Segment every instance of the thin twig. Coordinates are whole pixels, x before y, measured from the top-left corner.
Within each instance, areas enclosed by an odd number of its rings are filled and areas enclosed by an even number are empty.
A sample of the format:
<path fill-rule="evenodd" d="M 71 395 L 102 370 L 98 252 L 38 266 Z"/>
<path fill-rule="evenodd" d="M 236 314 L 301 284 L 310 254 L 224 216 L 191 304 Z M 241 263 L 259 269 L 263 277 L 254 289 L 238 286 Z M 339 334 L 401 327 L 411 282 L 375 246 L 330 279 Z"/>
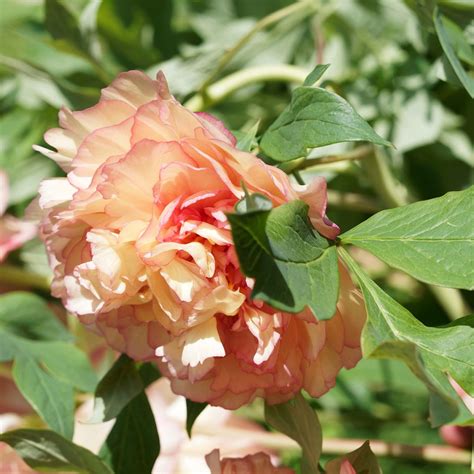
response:
<path fill-rule="evenodd" d="M 185 107 L 193 111 L 200 111 L 218 103 L 234 92 L 248 85 L 260 82 L 271 81 L 293 82 L 298 84 L 302 84 L 309 71 L 299 67 L 290 65 L 283 64 L 281 65 L 270 65 L 250 67 L 231 74 L 209 86 L 206 92 L 206 96 L 200 93 L 193 96 L 185 103 Z"/>
<path fill-rule="evenodd" d="M 14 287 L 27 288 L 33 288 L 50 292 L 50 279 L 45 276 L 32 273 L 22 268 L 7 264 L 0 264 L 0 283 L 7 284 Z"/>
<path fill-rule="evenodd" d="M 257 33 L 287 17 L 300 11 L 307 10 L 308 15 L 316 12 L 316 6 L 314 1 L 302 0 L 274 12 L 258 21 L 249 32 L 238 40 L 236 44 L 227 51 L 220 59 L 216 68 L 209 76 L 199 89 L 204 96 L 207 95 L 207 89 L 212 82 L 235 56 Z"/>
<path fill-rule="evenodd" d="M 381 148 L 374 149 L 374 153 L 366 158 L 362 163 L 364 169 L 372 183 L 375 190 L 385 202 L 389 208 L 398 207 L 406 205 L 413 201 L 407 188 L 398 180 L 394 176 L 387 162 L 387 155 Z M 427 284 L 427 286 L 452 321 L 469 313 L 470 309 L 464 300 L 460 291 L 454 288 L 445 288 Z"/>
<path fill-rule="evenodd" d="M 322 165 L 344 161 L 360 160 L 369 156 L 373 155 L 373 147 L 370 145 L 365 145 L 356 148 L 346 153 L 335 155 L 329 155 L 315 158 L 311 159 L 308 159 L 299 165 L 297 169 L 301 170 Z"/>
<path fill-rule="evenodd" d="M 333 207 L 369 213 L 374 213 L 382 210 L 381 204 L 377 201 L 361 194 L 345 192 L 341 192 L 333 190 L 328 190 L 328 202 L 331 209 Z"/>

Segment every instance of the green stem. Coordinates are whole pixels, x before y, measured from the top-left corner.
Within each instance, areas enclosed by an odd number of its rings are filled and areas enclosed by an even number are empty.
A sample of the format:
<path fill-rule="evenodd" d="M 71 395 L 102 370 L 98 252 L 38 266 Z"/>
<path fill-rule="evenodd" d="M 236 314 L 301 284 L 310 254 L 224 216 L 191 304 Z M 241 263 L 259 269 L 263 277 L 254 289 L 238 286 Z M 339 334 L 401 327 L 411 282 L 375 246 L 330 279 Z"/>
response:
<path fill-rule="evenodd" d="M 15 287 L 28 288 L 33 288 L 50 292 L 50 279 L 47 277 L 29 272 L 21 268 L 7 264 L 0 264 L 0 283 L 4 283 Z"/>
<path fill-rule="evenodd" d="M 298 171 L 296 170 L 292 172 L 297 182 L 301 185 L 305 185 L 305 183 L 302 177 Z"/>
<path fill-rule="evenodd" d="M 287 17 L 296 13 L 306 11 L 308 15 L 312 14 L 317 10 L 317 6 L 314 0 L 302 0 L 274 12 L 258 21 L 248 33 L 238 40 L 236 44 L 225 53 L 220 59 L 216 68 L 201 86 L 199 90 L 203 96 L 207 95 L 207 89 L 212 82 L 229 63 L 235 56 L 257 33 Z"/>
<path fill-rule="evenodd" d="M 360 160 L 368 157 L 373 155 L 373 147 L 370 145 L 365 145 L 356 148 L 346 153 L 341 154 L 337 155 L 332 155 L 324 156 L 306 160 L 297 167 L 298 171 L 302 170 L 323 165 L 339 162 L 346 161 Z"/>
<path fill-rule="evenodd" d="M 293 82 L 298 84 L 302 84 L 308 72 L 304 69 L 296 66 L 288 65 L 269 65 L 247 68 L 239 71 L 230 75 L 208 87 L 205 97 L 202 93 L 196 94 L 185 103 L 185 107 L 193 111 L 200 111 L 222 101 L 229 95 L 245 86 L 255 83 L 267 81 L 274 81 Z"/>
<path fill-rule="evenodd" d="M 379 195 L 389 208 L 404 206 L 410 202 L 408 190 L 394 176 L 387 162 L 387 157 L 383 151 L 372 147 L 372 153 L 367 156 L 362 163 L 363 168 L 372 184 L 373 188 Z"/>

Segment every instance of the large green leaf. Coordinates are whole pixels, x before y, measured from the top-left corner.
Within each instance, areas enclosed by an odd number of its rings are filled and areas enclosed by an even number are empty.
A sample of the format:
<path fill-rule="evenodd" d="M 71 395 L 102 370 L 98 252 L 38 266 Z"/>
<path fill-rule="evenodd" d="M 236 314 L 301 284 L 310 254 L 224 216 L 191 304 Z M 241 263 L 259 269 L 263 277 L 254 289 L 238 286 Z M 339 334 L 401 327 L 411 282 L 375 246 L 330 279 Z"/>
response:
<path fill-rule="evenodd" d="M 100 451 L 101 458 L 112 467 L 115 474 L 144 473 L 150 473 L 160 450 L 160 443 L 153 413 L 145 393 L 141 392 L 122 410 L 105 442 Z"/>
<path fill-rule="evenodd" d="M 474 226 L 471 219 L 474 214 L 474 186 L 464 191 L 449 193 L 441 197 L 408 205 L 403 207 L 382 211 L 362 223 L 341 236 L 342 243 L 350 243 L 368 250 L 392 266 L 398 268 L 427 283 L 457 288 L 474 289 Z"/>
<path fill-rule="evenodd" d="M 434 9 L 433 18 L 435 29 L 444 52 L 459 80 L 472 98 L 474 98 L 474 78 L 464 68 L 459 57 L 461 52 L 458 47 L 459 45 L 468 51 L 472 62 L 472 47 L 464 37 L 463 32 L 456 24 L 444 15 L 440 13 L 439 8 Z M 462 44 L 458 45 L 461 40 Z"/>
<path fill-rule="evenodd" d="M 244 208 L 249 212 L 231 214 L 227 216 L 232 227 L 232 234 L 243 273 L 256 279 L 252 295 L 256 299 L 261 299 L 276 308 L 291 312 L 301 312 L 307 305 L 319 319 L 330 319 L 335 312 L 339 288 L 339 280 L 336 249 L 313 229 L 308 219 L 308 205 L 301 201 L 294 201 L 270 210 L 255 210 L 256 203 L 252 202 Z M 238 204 L 237 211 L 243 207 Z"/>
<path fill-rule="evenodd" d="M 98 457 L 88 450 L 82 447 L 76 445 L 54 432 L 45 430 L 20 429 L 13 431 L 7 432 L 0 435 L 0 441 L 6 443 L 16 450 L 16 451 L 31 468 L 40 470 L 55 471 L 68 471 L 88 474 L 92 473 L 97 474 L 112 474 L 112 472 Z"/>
<path fill-rule="evenodd" d="M 90 422 L 97 423 L 107 421 L 116 417 L 121 411 L 132 399 L 143 391 L 144 387 L 142 380 L 136 368 L 135 362 L 125 355 L 121 355 L 115 362 L 111 368 L 98 384 L 95 395 L 94 408 L 94 412 Z"/>
<path fill-rule="evenodd" d="M 292 95 L 291 103 L 268 129 L 262 138 L 260 145 L 263 151 L 276 161 L 283 162 L 306 156 L 308 149 L 315 148 L 340 142 L 359 141 L 366 141 L 381 145 L 390 145 L 387 141 L 381 138 L 359 114 L 341 97 L 323 89 L 304 86 L 296 89 Z"/>
<path fill-rule="evenodd" d="M 359 281 L 366 303 L 368 319 L 362 335 L 362 349 L 365 357 L 399 359 L 405 362 L 413 372 L 428 388 L 431 396 L 430 403 L 431 424 L 438 425 L 451 421 L 458 413 L 457 397 L 446 376 L 451 376 L 469 395 L 474 395 L 474 351 L 472 345 L 474 338 L 474 328 L 465 321 L 453 326 L 434 328 L 427 327 L 420 322 L 406 309 L 389 296 L 370 279 L 345 250 L 341 248 L 341 255 Z"/>
<path fill-rule="evenodd" d="M 12 375 L 15 382 L 22 394 L 34 409 L 44 420 L 50 427 L 67 438 L 72 438 L 74 427 L 74 420 L 73 416 L 74 408 L 74 403 L 73 390 L 71 386 L 53 377 L 43 370 L 36 359 L 23 353 L 22 349 L 20 346 L 13 365 Z"/>
<path fill-rule="evenodd" d="M 96 376 L 86 355 L 69 342 L 72 337 L 47 307 L 41 298 L 25 292 L 13 292 L 0 297 L 0 361 L 13 360 L 13 378 L 18 388 L 26 399 L 50 427 L 68 438 L 72 437 L 74 422 L 74 387 L 86 391 L 93 391 L 96 384 Z"/>
<path fill-rule="evenodd" d="M 265 419 L 272 427 L 285 434 L 297 442 L 301 447 L 303 451 L 302 467 L 301 474 L 315 474 L 319 473 L 319 460 L 322 450 L 322 433 L 320 424 L 316 413 L 300 393 L 294 398 L 284 403 L 275 405 L 271 405 L 265 404 Z"/>

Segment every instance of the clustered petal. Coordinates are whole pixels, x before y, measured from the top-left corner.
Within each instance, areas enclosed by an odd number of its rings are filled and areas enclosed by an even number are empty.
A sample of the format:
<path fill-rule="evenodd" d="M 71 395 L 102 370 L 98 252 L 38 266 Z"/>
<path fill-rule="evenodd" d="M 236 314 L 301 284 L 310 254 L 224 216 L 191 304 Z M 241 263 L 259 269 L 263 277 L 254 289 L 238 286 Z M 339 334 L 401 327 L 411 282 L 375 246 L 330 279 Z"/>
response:
<path fill-rule="evenodd" d="M 326 216 L 326 182 L 318 177 L 310 185 L 293 187 L 285 173 L 266 164 L 254 155 L 235 149 L 235 139 L 219 120 L 207 114 L 195 114 L 184 108 L 170 95 L 164 76 L 159 73 L 155 81 L 137 70 L 119 75 L 102 93 L 99 104 L 78 113 L 63 109 L 59 116 L 61 127 L 45 133 L 45 141 L 56 150 L 36 149 L 54 159 L 67 173 L 67 177 L 45 180 L 40 187 L 39 205 L 42 209 L 41 234 L 47 248 L 54 277 L 52 291 L 83 323 L 104 336 L 110 346 L 138 360 L 155 360 L 162 372 L 171 379 L 173 391 L 194 400 L 234 409 L 260 396 L 275 404 L 288 399 L 303 388 L 314 396 L 320 396 L 332 387 L 339 369 L 353 367 L 360 358 L 360 334 L 365 318 L 364 305 L 345 268 L 340 263 L 341 285 L 337 311 L 331 320 L 320 323 L 309 310 L 296 314 L 283 313 L 250 298 L 253 282 L 241 273 L 226 215 L 244 195 L 242 183 L 252 192 L 264 194 L 277 206 L 295 199 L 304 199 L 309 205 L 309 216 L 316 229 L 327 238 L 335 238 L 339 230 Z"/>

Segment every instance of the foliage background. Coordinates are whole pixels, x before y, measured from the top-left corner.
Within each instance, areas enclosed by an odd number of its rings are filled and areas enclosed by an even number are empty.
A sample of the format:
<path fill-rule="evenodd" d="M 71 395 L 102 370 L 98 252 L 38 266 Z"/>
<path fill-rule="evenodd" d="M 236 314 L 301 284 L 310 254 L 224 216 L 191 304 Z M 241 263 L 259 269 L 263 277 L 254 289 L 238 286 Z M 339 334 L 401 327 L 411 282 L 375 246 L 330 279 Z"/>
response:
<path fill-rule="evenodd" d="M 327 86 L 347 99 L 378 132 L 396 146 L 385 152 L 393 185 L 391 194 L 380 189 L 380 179 L 364 160 L 321 165 L 306 171 L 306 175 L 319 174 L 328 178 L 330 191 L 329 216 L 345 231 L 377 211 L 406 201 L 431 198 L 472 185 L 474 160 L 472 126 L 474 118 L 474 104 L 450 68 L 426 11 L 432 3 L 396 0 L 321 0 L 314 16 L 302 9 L 254 35 L 213 81 L 246 68 L 264 69 L 289 63 L 308 73 L 317 62 L 331 64 L 324 77 Z M 36 193 L 39 182 L 47 176 L 60 176 L 60 170 L 50 161 L 32 151 L 32 144 L 43 144 L 42 133 L 56 124 L 58 107 L 84 108 L 96 102 L 100 90 L 120 71 L 137 68 L 154 75 L 160 68 L 165 72 L 174 96 L 186 103 L 210 77 L 223 54 L 265 16 L 294 2 L 285 0 L 71 0 L 63 3 L 51 0 L 0 0 L 0 167 L 7 171 L 11 187 L 9 212 L 19 216 Z M 442 443 L 437 431 L 430 428 L 427 419 L 427 391 L 403 365 L 392 361 L 362 361 L 355 370 L 341 373 L 336 389 L 313 403 L 319 410 L 325 437 L 368 438 L 416 444 Z M 235 131 L 249 131 L 258 120 L 260 135 L 288 104 L 294 81 L 257 81 L 242 88 L 215 104 L 211 99 L 205 106 Z M 380 285 L 428 326 L 445 324 L 474 305 L 474 295 L 465 293 L 463 302 L 451 298 L 443 305 L 426 286 L 361 252 L 357 255 Z M 37 275 L 48 275 L 44 252 L 39 241 L 32 241 L 9 257 L 8 266 L 0 267 L 0 279 L 7 279 L 12 266 Z M 446 13 L 465 30 L 457 52 L 467 70 L 474 65 L 474 25 L 470 8 L 449 9 L 450 2 L 438 2 L 447 5 Z M 381 461 L 385 472 L 422 473 L 427 463 L 388 458 Z M 342 153 L 352 148 L 347 144 L 321 148 L 313 156 Z M 436 464 L 436 473 L 467 473 L 466 467 Z M 262 420 L 262 408 L 257 404 L 242 411 L 244 415 Z M 283 458 L 295 466 L 298 462 L 296 454 L 287 452 Z"/>

